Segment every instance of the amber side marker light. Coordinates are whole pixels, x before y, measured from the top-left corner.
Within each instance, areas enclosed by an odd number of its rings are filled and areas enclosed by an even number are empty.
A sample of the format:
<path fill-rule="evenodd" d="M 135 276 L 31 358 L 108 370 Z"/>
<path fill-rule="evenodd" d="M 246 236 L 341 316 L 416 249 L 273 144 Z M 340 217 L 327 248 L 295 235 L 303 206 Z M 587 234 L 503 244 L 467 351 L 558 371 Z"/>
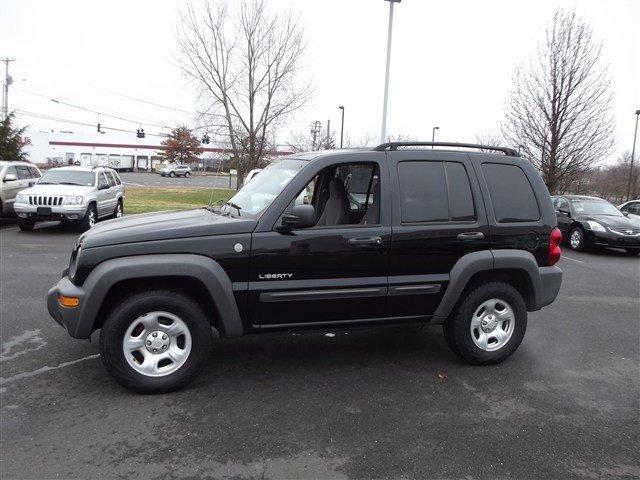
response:
<path fill-rule="evenodd" d="M 64 307 L 77 307 L 79 304 L 79 298 L 73 297 L 68 297 L 61 295 L 59 295 L 58 300 L 60 305 Z"/>

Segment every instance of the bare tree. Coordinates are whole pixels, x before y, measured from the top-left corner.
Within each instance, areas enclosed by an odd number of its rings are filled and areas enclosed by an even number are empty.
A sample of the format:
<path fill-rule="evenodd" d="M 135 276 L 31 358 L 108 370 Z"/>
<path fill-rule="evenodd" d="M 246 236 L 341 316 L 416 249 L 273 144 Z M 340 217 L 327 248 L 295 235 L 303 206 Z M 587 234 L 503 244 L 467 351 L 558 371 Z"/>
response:
<path fill-rule="evenodd" d="M 614 123 L 610 107 L 612 98 L 609 87 L 610 83 L 606 66 L 601 64 L 601 46 L 593 41 L 591 28 L 573 12 L 557 10 L 546 31 L 546 36 L 528 65 L 518 68 L 514 76 L 514 87 L 507 105 L 503 133 L 511 145 L 522 145 L 521 150 L 539 169 L 550 192 L 554 193 L 608 155 L 612 151 Z"/>
<path fill-rule="evenodd" d="M 298 81 L 305 44 L 298 19 L 289 14 L 272 15 L 267 9 L 265 0 L 248 0 L 232 4 L 236 7 L 231 11 L 225 1 L 206 0 L 200 10 L 189 4 L 181 14 L 178 32 L 179 64 L 185 74 L 198 88 L 199 96 L 210 130 L 226 133 L 234 157 L 233 162 L 238 167 L 238 183 L 241 184 L 244 174 L 257 166 L 265 151 L 267 140 L 277 124 L 307 101 L 311 92 L 310 82 Z"/>

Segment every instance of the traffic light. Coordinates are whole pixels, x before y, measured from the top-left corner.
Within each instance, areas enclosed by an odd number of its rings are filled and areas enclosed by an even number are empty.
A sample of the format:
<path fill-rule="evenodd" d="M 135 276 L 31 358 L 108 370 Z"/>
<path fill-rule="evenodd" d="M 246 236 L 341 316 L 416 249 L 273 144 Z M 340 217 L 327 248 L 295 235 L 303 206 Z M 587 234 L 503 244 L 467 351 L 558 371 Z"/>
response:
<path fill-rule="evenodd" d="M 143 128 L 138 128 L 136 132 L 137 132 L 137 138 L 145 138 L 145 133 Z"/>
<path fill-rule="evenodd" d="M 202 138 L 202 143 L 205 144 L 209 144 L 210 142 L 210 138 L 206 132 Z"/>
<path fill-rule="evenodd" d="M 106 133 L 102 130 L 101 129 L 101 125 L 99 122 L 97 125 L 97 132 L 100 133 Z"/>

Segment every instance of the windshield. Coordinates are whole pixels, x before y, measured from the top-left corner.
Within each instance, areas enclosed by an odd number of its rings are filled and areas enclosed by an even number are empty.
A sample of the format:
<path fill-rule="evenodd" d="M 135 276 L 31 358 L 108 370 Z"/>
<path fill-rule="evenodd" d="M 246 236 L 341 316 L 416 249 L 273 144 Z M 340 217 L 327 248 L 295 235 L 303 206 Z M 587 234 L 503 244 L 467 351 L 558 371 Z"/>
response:
<path fill-rule="evenodd" d="M 40 184 L 58 184 L 69 185 L 90 186 L 94 186 L 94 173 L 90 171 L 59 170 L 51 170 L 44 173 L 43 175 L 37 183 Z"/>
<path fill-rule="evenodd" d="M 248 183 L 243 186 L 224 206 L 223 210 L 229 212 L 234 215 L 256 218 L 266 207 L 268 207 L 277 196 L 284 188 L 308 162 L 300 160 L 287 159 L 269 165 L 263 170 Z"/>
<path fill-rule="evenodd" d="M 608 202 L 603 200 L 587 199 L 582 199 L 578 200 L 570 200 L 576 212 L 582 215 L 601 215 L 620 216 L 624 215 L 615 206 Z"/>

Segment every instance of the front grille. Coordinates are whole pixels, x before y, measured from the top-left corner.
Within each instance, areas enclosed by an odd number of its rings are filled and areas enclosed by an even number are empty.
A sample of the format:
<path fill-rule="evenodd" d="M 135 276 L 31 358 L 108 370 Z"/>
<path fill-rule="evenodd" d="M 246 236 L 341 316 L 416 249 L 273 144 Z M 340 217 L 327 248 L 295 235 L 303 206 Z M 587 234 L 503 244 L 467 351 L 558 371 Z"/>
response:
<path fill-rule="evenodd" d="M 610 231 L 619 235 L 628 236 L 636 236 L 640 235 L 640 228 L 634 227 L 617 227 L 613 228 L 609 228 Z"/>
<path fill-rule="evenodd" d="M 38 196 L 30 195 L 29 198 L 29 204 L 39 206 L 59 206 L 63 204 L 64 196 Z"/>

